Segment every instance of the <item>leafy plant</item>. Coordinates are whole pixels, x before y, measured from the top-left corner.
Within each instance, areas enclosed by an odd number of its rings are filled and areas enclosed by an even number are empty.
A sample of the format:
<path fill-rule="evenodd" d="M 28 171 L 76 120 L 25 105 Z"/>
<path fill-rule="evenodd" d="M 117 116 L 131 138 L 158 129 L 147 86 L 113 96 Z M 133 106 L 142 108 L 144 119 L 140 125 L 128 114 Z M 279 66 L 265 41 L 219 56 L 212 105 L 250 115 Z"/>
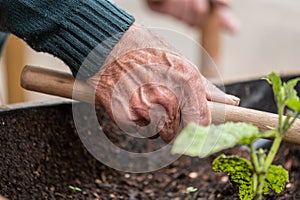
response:
<path fill-rule="evenodd" d="M 289 181 L 288 175 L 288 171 L 281 166 L 271 165 L 282 141 L 284 135 L 300 115 L 300 100 L 294 88 L 299 80 L 299 78 L 293 79 L 283 84 L 278 74 L 273 72 L 267 76 L 266 80 L 271 84 L 273 89 L 278 111 L 278 127 L 261 133 L 254 125 L 246 123 L 237 123 L 229 122 L 217 126 L 213 125 L 206 127 L 201 127 L 194 123 L 190 123 L 179 135 L 176 139 L 172 148 L 172 153 L 179 153 L 191 156 L 205 157 L 220 151 L 239 145 L 247 145 L 250 150 L 251 161 L 234 155 L 219 155 L 213 162 L 213 167 L 214 171 L 227 173 L 230 178 L 231 182 L 237 186 L 240 199 L 245 200 L 252 199 L 261 200 L 264 194 L 268 194 L 271 190 L 277 193 L 283 192 L 286 183 Z M 262 149 L 255 150 L 252 143 L 259 138 L 273 138 L 274 140 L 269 153 Z M 285 116 L 283 115 L 287 107 L 288 109 Z"/>

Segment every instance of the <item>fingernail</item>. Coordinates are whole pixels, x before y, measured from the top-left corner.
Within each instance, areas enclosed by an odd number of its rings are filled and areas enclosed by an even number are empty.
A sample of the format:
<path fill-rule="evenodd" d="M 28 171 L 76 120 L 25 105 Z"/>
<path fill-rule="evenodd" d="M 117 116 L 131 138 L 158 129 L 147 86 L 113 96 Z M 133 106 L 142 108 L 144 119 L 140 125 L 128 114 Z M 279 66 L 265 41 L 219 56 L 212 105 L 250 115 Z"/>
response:
<path fill-rule="evenodd" d="M 237 96 L 229 95 L 227 93 L 226 97 L 227 95 L 227 98 L 231 100 L 233 105 L 239 105 L 240 101 L 240 98 L 236 97 Z"/>

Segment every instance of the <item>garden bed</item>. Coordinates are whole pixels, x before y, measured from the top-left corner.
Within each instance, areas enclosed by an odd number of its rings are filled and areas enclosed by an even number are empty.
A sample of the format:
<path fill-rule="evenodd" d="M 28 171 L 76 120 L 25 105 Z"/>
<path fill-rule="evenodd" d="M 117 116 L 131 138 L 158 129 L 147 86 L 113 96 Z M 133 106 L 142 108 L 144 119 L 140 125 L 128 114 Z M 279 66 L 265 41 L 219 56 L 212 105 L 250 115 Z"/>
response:
<path fill-rule="evenodd" d="M 50 105 L 34 106 L 27 106 L 23 108 L 4 109 L 0 110 L 0 194 L 10 199 L 184 199 L 186 196 L 185 192 L 187 187 L 192 186 L 198 189 L 198 199 L 238 199 L 226 175 L 213 172 L 211 168 L 211 162 L 217 155 L 204 159 L 182 156 L 169 166 L 154 172 L 139 174 L 120 172 L 104 165 L 91 156 L 83 145 L 77 134 L 72 116 L 72 103 L 59 103 Z M 227 85 L 227 92 L 241 97 L 241 106 L 272 112 L 276 111 L 271 90 L 266 82 L 259 80 Z M 300 199 L 300 146 L 283 143 L 275 162 L 283 165 L 290 173 L 290 182 L 283 193 L 278 195 L 272 194 L 265 198 L 270 199 Z M 108 136 L 114 143 L 125 149 L 129 145 L 134 145 L 135 152 L 148 151 L 162 143 L 150 141 L 139 141 L 122 135 L 117 128 L 109 123 L 103 111 L 99 111 L 99 118 Z M 247 151 L 239 146 L 221 153 L 247 155 Z M 89 117 L 82 115 L 82 121 L 88 121 Z M 85 130 L 89 130 L 88 122 Z M 88 104 L 80 104 L 84 107 Z"/>

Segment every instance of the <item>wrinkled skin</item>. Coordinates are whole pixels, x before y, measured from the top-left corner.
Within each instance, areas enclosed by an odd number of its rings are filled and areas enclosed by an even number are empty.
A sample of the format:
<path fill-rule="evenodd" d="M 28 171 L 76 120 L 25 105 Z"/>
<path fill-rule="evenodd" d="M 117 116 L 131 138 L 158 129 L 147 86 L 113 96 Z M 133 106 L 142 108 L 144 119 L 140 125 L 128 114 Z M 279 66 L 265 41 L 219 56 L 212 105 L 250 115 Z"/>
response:
<path fill-rule="evenodd" d="M 208 107 L 207 100 L 211 100 L 233 105 L 237 105 L 239 100 L 235 97 L 223 93 L 203 77 L 195 66 L 179 54 L 173 51 L 156 36 L 138 25 L 133 25 L 125 34 L 110 54 L 104 65 L 97 74 L 90 78 L 87 82 L 95 88 L 96 95 L 106 110 L 113 121 L 124 131 L 128 133 L 134 133 L 139 132 L 140 136 L 152 138 L 159 134 L 163 140 L 167 142 L 171 142 L 181 128 L 189 122 L 195 122 L 201 125 L 208 125 L 211 121 L 211 115 Z"/>
<path fill-rule="evenodd" d="M 191 26 L 198 27 L 202 27 L 210 11 L 212 6 L 217 9 L 217 12 L 221 20 L 221 24 L 224 29 L 229 32 L 234 33 L 238 30 L 239 25 L 235 17 L 231 14 L 230 9 L 230 0 L 146 0 L 147 4 L 151 10 L 166 14 L 167 14 L 181 20 Z"/>

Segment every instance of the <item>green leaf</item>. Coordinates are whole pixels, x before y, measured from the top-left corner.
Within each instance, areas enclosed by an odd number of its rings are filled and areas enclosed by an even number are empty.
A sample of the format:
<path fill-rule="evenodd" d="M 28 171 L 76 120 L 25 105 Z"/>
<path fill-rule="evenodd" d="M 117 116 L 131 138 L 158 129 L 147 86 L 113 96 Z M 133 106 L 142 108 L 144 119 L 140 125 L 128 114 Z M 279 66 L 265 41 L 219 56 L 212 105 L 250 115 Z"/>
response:
<path fill-rule="evenodd" d="M 300 79 L 300 78 L 297 78 L 290 80 L 286 83 L 284 83 L 283 88 L 284 86 L 285 96 L 286 97 L 285 102 L 286 106 L 287 106 L 291 109 L 300 112 L 300 101 L 298 95 L 297 97 L 297 92 L 294 88 Z"/>
<path fill-rule="evenodd" d="M 271 165 L 268 171 L 266 176 L 266 180 L 264 184 L 264 188 L 263 192 L 264 194 L 268 194 L 270 189 L 271 190 L 272 190 L 278 194 L 282 192 L 284 190 L 285 186 L 286 183 L 289 182 L 289 178 L 288 171 L 286 170 L 281 166 L 279 166 Z"/>
<path fill-rule="evenodd" d="M 237 185 L 239 190 L 239 197 L 244 200 L 253 199 L 253 178 L 252 180 L 253 172 L 253 168 L 251 164 L 247 159 L 236 156 L 227 156 L 223 154 L 216 158 L 213 162 L 213 170 L 217 172 L 224 172 L 229 176 L 232 183 Z M 264 184 L 263 193 L 268 195 L 270 190 L 272 190 L 278 194 L 284 190 L 285 184 L 289 181 L 288 172 L 281 166 L 271 165 L 266 175 L 266 179 Z"/>
<path fill-rule="evenodd" d="M 294 89 L 297 84 L 298 81 L 300 81 L 300 78 L 297 78 L 290 80 L 286 83 L 285 82 L 283 86 L 285 91 L 286 100 L 297 98 L 297 91 Z"/>
<path fill-rule="evenodd" d="M 291 109 L 297 112 L 300 112 L 300 101 L 299 97 L 295 97 L 286 101 L 286 105 Z"/>
<path fill-rule="evenodd" d="M 282 82 L 278 74 L 274 72 L 273 72 L 269 74 L 266 79 L 269 83 L 270 85 L 271 83 L 274 93 L 274 94 L 276 98 L 277 99 L 282 96 L 281 88 Z"/>
<path fill-rule="evenodd" d="M 253 182 L 252 178 L 253 174 L 253 168 L 251 164 L 247 159 L 238 157 L 239 156 L 227 156 L 223 154 L 219 156 L 213 161 L 213 170 L 217 172 L 223 172 L 227 174 L 230 178 L 231 182 L 237 185 L 240 199 L 245 200 L 249 200 L 253 199 L 254 194 L 253 193 Z"/>
<path fill-rule="evenodd" d="M 299 99 L 297 96 L 297 91 L 294 89 L 297 84 L 300 80 L 300 78 L 298 78 L 292 79 L 285 83 L 282 83 L 280 76 L 277 73 L 273 72 L 269 74 L 266 79 L 272 86 L 276 101 L 280 104 L 278 105 L 283 105 L 287 102 L 285 101 L 290 101 L 295 102 L 295 99 Z M 290 102 L 289 102 L 289 104 L 294 104 Z"/>
<path fill-rule="evenodd" d="M 250 124 L 244 123 L 238 123 L 228 122 L 219 126 L 212 125 L 205 127 L 200 126 L 194 123 L 190 123 L 187 127 L 183 129 L 176 139 L 172 148 L 172 154 L 183 154 L 191 156 L 205 157 L 220 151 L 233 147 L 238 144 L 251 144 L 255 140 L 260 137 L 258 128 Z"/>

